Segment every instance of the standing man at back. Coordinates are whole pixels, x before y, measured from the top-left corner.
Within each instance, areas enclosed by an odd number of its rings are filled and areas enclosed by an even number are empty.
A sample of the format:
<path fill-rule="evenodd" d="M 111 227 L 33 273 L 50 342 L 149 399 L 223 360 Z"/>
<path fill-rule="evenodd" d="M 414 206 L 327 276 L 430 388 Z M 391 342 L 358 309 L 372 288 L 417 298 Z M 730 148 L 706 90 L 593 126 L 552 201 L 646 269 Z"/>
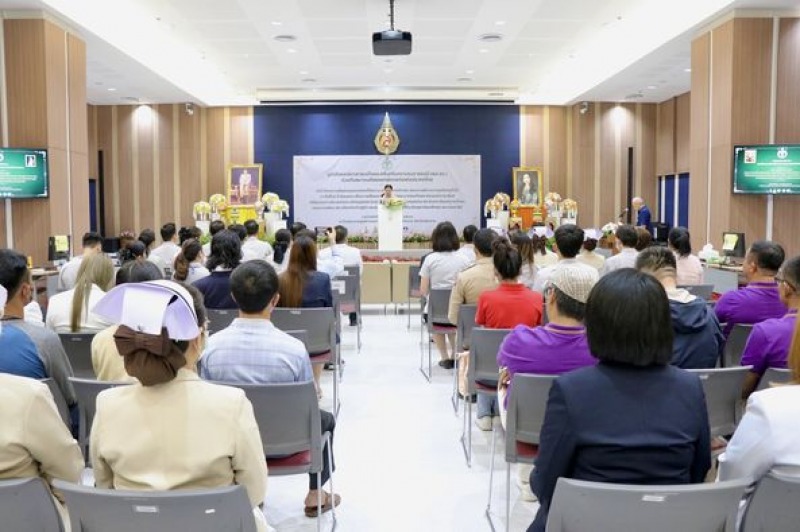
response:
<path fill-rule="evenodd" d="M 498 236 L 492 229 L 484 228 L 476 232 L 473 239 L 476 260 L 474 264 L 466 268 L 457 275 L 456 281 L 450 295 L 448 318 L 450 323 L 457 324 L 459 311 L 462 304 L 477 304 L 479 296 L 484 292 L 496 288 L 498 283 L 492 259 L 494 242 Z"/>
<path fill-rule="evenodd" d="M 723 332 L 727 336 L 736 324 L 755 324 L 771 318 L 782 318 L 787 312 L 787 306 L 782 302 L 775 277 L 784 262 L 785 252 L 779 243 L 764 240 L 753 243 L 747 253 L 742 268 L 748 284 L 745 288 L 727 292 L 720 298 L 715 306 L 715 311 L 720 322 L 727 324 Z"/>

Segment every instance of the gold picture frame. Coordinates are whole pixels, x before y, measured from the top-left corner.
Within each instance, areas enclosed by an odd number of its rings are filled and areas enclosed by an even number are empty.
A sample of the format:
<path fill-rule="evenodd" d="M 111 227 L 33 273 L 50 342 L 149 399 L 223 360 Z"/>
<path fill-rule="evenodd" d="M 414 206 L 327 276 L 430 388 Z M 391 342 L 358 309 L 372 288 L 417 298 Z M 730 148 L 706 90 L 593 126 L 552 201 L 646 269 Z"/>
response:
<path fill-rule="evenodd" d="M 228 166 L 226 181 L 226 194 L 229 206 L 251 206 L 260 200 L 262 193 L 262 186 L 263 164 L 236 165 L 233 164 Z"/>
<path fill-rule="evenodd" d="M 542 207 L 544 201 L 543 178 L 541 169 L 537 167 L 514 167 L 512 170 L 512 187 L 514 194 L 514 199 L 518 201 L 521 206 L 535 206 Z"/>

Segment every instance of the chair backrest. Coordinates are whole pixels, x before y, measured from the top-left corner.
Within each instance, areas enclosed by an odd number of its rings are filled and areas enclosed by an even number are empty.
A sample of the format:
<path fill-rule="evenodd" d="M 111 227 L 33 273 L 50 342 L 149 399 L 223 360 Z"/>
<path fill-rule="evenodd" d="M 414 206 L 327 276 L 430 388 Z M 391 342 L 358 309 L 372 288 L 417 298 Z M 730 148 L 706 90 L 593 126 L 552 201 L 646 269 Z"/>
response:
<path fill-rule="evenodd" d="M 306 330 L 308 337 L 306 345 L 310 355 L 318 355 L 334 350 L 336 339 L 335 313 L 333 307 L 323 308 L 277 308 L 273 310 L 270 319 L 276 327 L 283 331 L 296 330 Z"/>
<path fill-rule="evenodd" d="M 94 333 L 60 333 L 59 337 L 68 359 L 73 370 L 73 374 L 78 377 L 89 379 L 95 378 L 91 355 L 91 344 L 94 337 Z"/>
<path fill-rule="evenodd" d="M 200 490 L 138 491 L 94 488 L 55 480 L 54 484 L 63 494 L 68 508 L 73 531 L 90 532 L 114 531 L 119 532 L 160 532 L 184 530 L 195 532 L 256 532 L 254 516 L 244 487 L 239 485 Z"/>
<path fill-rule="evenodd" d="M 52 378 L 39 379 L 43 384 L 47 385 L 50 392 L 53 397 L 56 407 L 60 416 L 69 429 L 71 426 L 71 420 L 68 407 L 65 399 L 61 391 L 58 386 Z"/>
<path fill-rule="evenodd" d="M 548 516 L 546 532 L 586 532 L 599 530 L 665 532 L 685 531 L 700 532 L 735 532 L 738 507 L 748 483 L 748 479 L 713 483 L 657 486 L 649 485 L 645 486 L 581 481 L 562 477 L 558 479 Z"/>
<path fill-rule="evenodd" d="M 321 471 L 322 465 L 322 453 L 320 413 L 316 391 L 313 381 L 302 383 L 246 384 L 219 383 L 242 389 L 252 404 L 259 429 L 266 456 L 286 456 L 307 451 L 311 452 L 311 472 Z"/>
<path fill-rule="evenodd" d="M 792 379 L 792 372 L 790 369 L 778 368 L 768 368 L 760 380 L 757 390 L 761 390 L 769 388 L 773 385 L 777 385 L 789 383 Z"/>
<path fill-rule="evenodd" d="M 697 297 L 703 299 L 707 301 L 711 300 L 713 294 L 714 288 L 714 284 L 699 284 L 697 285 L 679 285 L 678 288 L 682 288 L 687 290 L 688 292 Z"/>
<path fill-rule="evenodd" d="M 545 414 L 549 392 L 556 375 L 514 374 L 512 378 L 511 392 L 508 401 L 506 429 L 506 461 L 512 463 L 517 462 L 519 454 L 516 442 L 521 442 L 538 445 L 540 441 L 540 434 Z"/>
<path fill-rule="evenodd" d="M 456 343 L 457 349 L 469 349 L 470 343 L 471 333 L 475 325 L 475 319 L 477 311 L 477 305 L 473 304 L 462 304 L 459 309 L 456 337 Z"/>
<path fill-rule="evenodd" d="M 69 379 L 74 389 L 78 401 L 79 413 L 79 442 L 85 451 L 88 447 L 90 432 L 96 410 L 96 400 L 97 396 L 101 391 L 118 386 L 132 384 L 128 382 L 103 381 L 70 377 Z"/>
<path fill-rule="evenodd" d="M 419 297 L 420 295 L 419 293 L 421 281 L 420 275 L 421 265 L 411 265 L 408 270 L 408 299 Z"/>
<path fill-rule="evenodd" d="M 686 370 L 699 375 L 704 390 L 710 428 L 711 437 L 731 435 L 735 429 L 742 403 L 741 397 L 742 387 L 745 377 L 750 370 L 752 366 L 740 366 L 731 368 L 697 369 Z"/>
<path fill-rule="evenodd" d="M 209 334 L 213 334 L 226 328 L 237 318 L 239 313 L 238 310 L 232 309 L 207 309 L 208 325 Z"/>
<path fill-rule="evenodd" d="M 53 531 L 60 532 L 64 529 L 53 499 L 44 481 L 37 477 L 0 480 L 0 514 L 2 521 L 0 528 L 5 532 Z"/>
<path fill-rule="evenodd" d="M 358 265 L 345 265 L 344 269 L 348 276 L 360 276 L 361 271 Z"/>
<path fill-rule="evenodd" d="M 451 289 L 431 289 L 428 295 L 428 325 L 429 329 L 435 324 L 445 324 L 450 323 L 448 315 Z"/>
<path fill-rule="evenodd" d="M 725 368 L 739 366 L 741 363 L 742 354 L 750 334 L 754 325 L 748 324 L 736 324 L 729 334 L 724 346 L 722 363 Z"/>
<path fill-rule="evenodd" d="M 306 350 L 308 350 L 308 335 L 307 331 L 303 330 L 286 330 L 285 333 L 301 341 L 306 346 Z"/>
<path fill-rule="evenodd" d="M 475 381 L 498 381 L 499 367 L 496 360 L 497 353 L 502 342 L 511 329 L 493 329 L 475 326 L 472 330 L 469 353 L 469 362 L 467 374 L 468 393 L 475 393 Z"/>
<path fill-rule="evenodd" d="M 781 531 L 796 530 L 800 519 L 800 506 L 796 505 L 800 497 L 800 478 L 787 476 L 774 471 L 769 473 L 760 480 L 747 506 L 743 517 L 741 530 L 745 532 L 758 531 Z"/>
<path fill-rule="evenodd" d="M 343 291 L 339 292 L 339 303 L 349 308 L 353 306 L 360 307 L 360 274 L 357 267 L 354 267 L 356 272 L 346 271 L 344 274 L 338 275 L 332 279 L 332 285 L 337 282 L 344 283 Z"/>

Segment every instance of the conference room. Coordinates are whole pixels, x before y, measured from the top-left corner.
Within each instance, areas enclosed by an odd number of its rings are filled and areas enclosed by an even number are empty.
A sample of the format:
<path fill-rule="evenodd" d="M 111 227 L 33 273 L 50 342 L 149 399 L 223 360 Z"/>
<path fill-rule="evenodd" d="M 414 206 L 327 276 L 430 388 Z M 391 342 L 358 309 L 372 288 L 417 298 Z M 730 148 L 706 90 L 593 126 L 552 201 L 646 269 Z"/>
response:
<path fill-rule="evenodd" d="M 795 230 L 800 189 L 800 69 L 800 22 L 796 3 L 785 0 L 500 2 L 487 0 L 310 0 L 213 2 L 209 0 L 0 0 L 0 311 L 0 421 L 0 521 L 7 530 L 190 530 L 514 530 L 790 530 L 795 526 L 793 451 L 800 443 L 788 428 L 800 366 L 800 234 Z"/>

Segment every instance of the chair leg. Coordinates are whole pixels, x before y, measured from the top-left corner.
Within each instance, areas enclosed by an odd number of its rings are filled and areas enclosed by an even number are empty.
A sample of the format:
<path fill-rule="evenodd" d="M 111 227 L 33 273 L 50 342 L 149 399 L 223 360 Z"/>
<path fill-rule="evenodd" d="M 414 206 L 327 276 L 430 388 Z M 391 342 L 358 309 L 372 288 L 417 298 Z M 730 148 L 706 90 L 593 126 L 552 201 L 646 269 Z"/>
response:
<path fill-rule="evenodd" d="M 451 402 L 454 410 L 454 414 L 458 417 L 459 405 L 460 401 L 458 395 L 458 374 L 459 376 L 458 366 L 459 362 L 457 357 L 455 357 L 454 360 L 455 361 L 453 383 L 453 390 L 451 398 Z"/>
<path fill-rule="evenodd" d="M 411 302 L 410 297 L 407 301 L 407 330 L 411 331 L 410 330 L 411 320 Z"/>
<path fill-rule="evenodd" d="M 430 341 L 430 335 L 429 333 L 428 350 L 428 371 L 426 374 L 424 367 L 424 348 L 421 344 L 420 349 L 420 365 L 419 369 L 422 374 L 429 383 L 431 382 L 432 374 L 431 352 Z"/>
<path fill-rule="evenodd" d="M 332 525 L 331 532 L 335 531 L 337 527 L 336 508 L 335 504 L 331 508 L 332 521 Z M 334 474 L 332 468 L 329 475 L 330 491 L 335 500 L 335 495 L 334 482 L 333 478 Z M 328 463 L 333 464 L 332 450 L 330 441 L 329 439 L 327 447 Z"/>
<path fill-rule="evenodd" d="M 506 477 L 506 527 L 505 525 L 506 532 L 510 532 L 510 502 L 511 498 L 510 493 L 510 484 L 511 464 L 507 462 Z"/>
<path fill-rule="evenodd" d="M 323 503 L 322 504 L 323 496 L 323 491 L 321 483 L 321 471 L 316 473 L 317 479 L 317 528 L 317 532 L 321 532 L 322 513 L 322 509 Z"/>
<path fill-rule="evenodd" d="M 463 451 L 464 451 L 466 462 L 468 467 L 471 467 L 472 434 L 471 425 L 471 403 L 467 402 L 465 404 L 461 438 L 460 439 Z"/>
<path fill-rule="evenodd" d="M 487 504 L 485 511 L 485 515 L 490 525 L 492 531 L 495 532 L 496 529 L 492 518 L 491 509 L 492 500 L 493 478 L 495 458 L 496 438 L 496 430 L 492 430 L 490 458 L 490 467 L 489 486 Z"/>

